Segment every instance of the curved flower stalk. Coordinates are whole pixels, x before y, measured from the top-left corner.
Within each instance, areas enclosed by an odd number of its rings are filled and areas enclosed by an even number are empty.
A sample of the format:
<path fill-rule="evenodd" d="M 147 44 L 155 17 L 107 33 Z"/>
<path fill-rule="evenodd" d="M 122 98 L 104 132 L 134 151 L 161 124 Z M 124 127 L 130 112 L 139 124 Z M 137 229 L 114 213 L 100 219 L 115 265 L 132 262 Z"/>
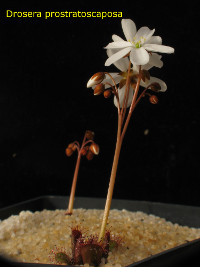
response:
<path fill-rule="evenodd" d="M 68 206 L 68 209 L 66 213 L 67 215 L 71 215 L 73 211 L 73 208 L 75 193 L 77 181 L 81 157 L 85 155 L 88 160 L 92 160 L 94 156 L 99 154 L 99 146 L 93 141 L 94 135 L 95 134 L 91 131 L 87 130 L 85 133 L 81 147 L 80 145 L 77 141 L 73 141 L 75 142 L 69 144 L 65 151 L 66 155 L 69 156 L 71 156 L 77 149 L 78 154 L 73 180 L 71 190 Z"/>
<path fill-rule="evenodd" d="M 151 30 L 147 27 L 141 27 L 137 32 L 135 23 L 129 19 L 122 19 L 122 23 L 121 21 L 123 31 L 126 38 L 126 42 L 120 37 L 114 34 L 114 41 L 108 44 L 105 48 L 108 49 L 118 49 L 118 51 L 108 58 L 105 63 L 105 66 L 108 66 L 115 62 L 126 55 L 130 53 L 130 59 L 132 64 L 141 65 L 146 65 L 149 61 L 149 52 L 172 53 L 175 51 L 172 47 L 162 45 L 162 40 L 160 36 L 153 36 L 155 29 Z"/>
<path fill-rule="evenodd" d="M 167 86 L 164 81 L 161 80 L 155 77 L 151 76 L 150 75 L 148 71 L 153 67 L 156 66 L 160 68 L 163 66 L 163 62 L 161 60 L 161 56 L 155 53 L 151 53 L 149 62 L 145 65 L 141 66 L 141 70 L 143 75 L 140 85 L 145 88 L 153 90 L 153 87 L 149 85 L 156 83 L 160 85 L 159 91 L 161 92 L 165 92 L 167 90 Z M 120 107 L 122 107 L 124 97 L 126 89 L 126 83 L 128 75 L 128 71 L 129 63 L 127 57 L 121 59 L 114 63 L 115 66 L 120 70 L 122 71 L 118 73 L 114 73 L 113 79 L 118 86 L 118 90 Z M 132 101 L 134 89 L 135 89 L 137 83 L 137 79 L 139 74 L 139 66 L 135 65 L 134 64 L 130 71 L 130 86 L 133 90 L 132 91 L 129 87 L 129 92 L 127 104 L 127 107 L 130 107 Z M 114 96 L 114 103 L 117 108 L 118 105 L 117 98 L 118 97 Z M 107 52 L 108 56 L 112 56 L 113 52 L 110 48 Z M 109 86 L 106 87 L 109 88 Z"/>
<path fill-rule="evenodd" d="M 150 103 L 157 104 L 158 100 L 156 93 L 166 91 L 167 87 L 163 81 L 157 78 L 150 76 L 149 70 L 154 66 L 160 68 L 164 65 L 161 60 L 161 56 L 154 52 L 174 53 L 174 49 L 173 48 L 161 45 L 162 41 L 159 36 L 153 36 L 154 31 L 146 27 L 143 27 L 136 33 L 136 27 L 133 21 L 129 19 L 127 20 L 122 19 L 122 27 L 127 40 L 125 41 L 117 35 L 112 35 L 113 41 L 106 47 L 107 49 L 108 58 L 105 64 L 107 66 L 113 63 L 121 71 L 117 73 L 99 72 L 92 76 L 87 85 L 87 87 L 92 87 L 94 90 L 94 95 L 98 95 L 103 94 L 105 98 L 114 95 L 114 103 L 118 110 L 118 124 L 116 145 L 107 196 L 103 218 L 99 237 L 99 241 L 104 239 L 105 235 L 107 222 L 112 199 L 117 169 L 122 143 L 133 112 L 140 100 L 148 95 Z M 141 85 L 144 89 L 139 89 Z"/>

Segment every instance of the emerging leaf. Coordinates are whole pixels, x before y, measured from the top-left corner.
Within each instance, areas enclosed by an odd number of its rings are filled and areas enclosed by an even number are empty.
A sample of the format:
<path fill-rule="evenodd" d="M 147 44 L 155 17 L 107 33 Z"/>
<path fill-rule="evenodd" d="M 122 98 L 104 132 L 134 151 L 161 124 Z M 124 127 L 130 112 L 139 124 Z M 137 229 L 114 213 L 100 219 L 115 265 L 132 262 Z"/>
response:
<path fill-rule="evenodd" d="M 62 263 L 69 265 L 71 264 L 71 261 L 69 257 L 66 253 L 62 252 L 59 252 L 55 254 L 55 261 L 59 263 L 64 264 Z"/>
<path fill-rule="evenodd" d="M 117 241 L 113 240 L 110 240 L 109 245 L 109 251 L 113 251 L 111 250 L 118 248 L 118 244 Z"/>

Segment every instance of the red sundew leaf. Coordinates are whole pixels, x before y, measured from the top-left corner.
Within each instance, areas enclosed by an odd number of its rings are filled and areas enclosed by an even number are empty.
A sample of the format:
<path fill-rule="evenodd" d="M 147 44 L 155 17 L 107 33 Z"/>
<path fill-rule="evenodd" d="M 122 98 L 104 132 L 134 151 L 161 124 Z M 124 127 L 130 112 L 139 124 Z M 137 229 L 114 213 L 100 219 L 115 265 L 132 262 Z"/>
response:
<path fill-rule="evenodd" d="M 97 266 L 101 263 L 101 260 L 103 256 L 104 252 L 103 248 L 100 245 L 96 244 L 85 244 L 85 245 L 81 247 L 81 254 L 84 265 L 86 263 L 90 265 Z"/>
<path fill-rule="evenodd" d="M 82 237 L 82 235 L 81 231 L 77 228 L 73 228 L 72 231 L 71 239 L 72 251 L 72 257 L 75 258 L 75 253 L 77 241 Z"/>
<path fill-rule="evenodd" d="M 81 250 L 84 244 L 83 240 L 81 239 L 83 238 L 79 238 L 76 243 L 74 253 L 74 263 L 75 265 L 79 265 L 83 264 L 82 256 L 81 254 Z"/>

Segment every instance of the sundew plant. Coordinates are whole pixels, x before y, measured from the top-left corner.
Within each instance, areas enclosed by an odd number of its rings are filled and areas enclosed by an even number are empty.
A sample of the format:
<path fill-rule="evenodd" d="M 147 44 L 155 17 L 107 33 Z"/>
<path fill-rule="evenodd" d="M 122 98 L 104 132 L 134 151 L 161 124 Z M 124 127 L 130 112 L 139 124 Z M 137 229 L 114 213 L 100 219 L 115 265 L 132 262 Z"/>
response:
<path fill-rule="evenodd" d="M 171 47 L 162 45 L 162 40 L 160 36 L 154 36 L 155 29 L 151 30 L 147 27 L 142 27 L 137 31 L 135 23 L 130 19 L 122 19 L 121 23 L 123 32 L 125 36 L 126 40 L 116 35 L 112 35 L 112 42 L 105 47 L 108 57 L 105 63 L 105 66 L 115 65 L 118 70 L 116 73 L 103 72 L 99 72 L 93 75 L 89 80 L 87 84 L 88 89 L 91 86 L 94 91 L 94 95 L 98 95 L 103 94 L 106 99 L 112 95 L 114 96 L 114 104 L 117 108 L 118 114 L 118 124 L 116 145 L 107 196 L 103 218 L 99 237 L 99 241 L 104 240 L 106 232 L 106 227 L 112 200 L 113 193 L 117 170 L 120 153 L 126 131 L 130 121 L 133 112 L 140 101 L 145 97 L 149 98 L 150 103 L 157 104 L 158 100 L 157 94 L 166 91 L 167 87 L 164 81 L 150 75 L 150 69 L 154 67 L 161 68 L 163 64 L 161 57 L 158 53 L 173 53 L 174 49 Z"/>
<path fill-rule="evenodd" d="M 117 248 L 120 244 L 119 239 L 117 238 L 106 229 L 113 193 L 117 170 L 120 153 L 124 138 L 126 132 L 133 112 L 140 101 L 145 97 L 149 98 L 150 103 L 157 104 L 158 100 L 157 93 L 164 92 L 168 89 L 165 82 L 155 77 L 151 76 L 149 70 L 153 67 L 161 68 L 163 64 L 161 57 L 158 53 L 174 53 L 174 48 L 162 45 L 162 40 L 160 36 L 153 36 L 155 30 L 151 30 L 147 27 L 142 27 L 137 32 L 135 24 L 131 19 L 122 19 L 122 27 L 126 40 L 125 42 L 121 37 L 114 35 L 112 37 L 113 41 L 105 47 L 108 57 L 105 63 L 105 66 L 115 65 L 118 70 L 116 73 L 102 72 L 96 73 L 88 80 L 87 87 L 92 87 L 95 96 L 103 94 L 105 98 L 114 96 L 114 104 L 117 108 L 118 116 L 118 124 L 116 145 L 110 179 L 105 207 L 100 233 L 93 236 L 84 237 L 79 226 L 72 228 L 71 238 L 72 250 L 69 255 L 64 249 L 57 249 L 52 251 L 53 257 L 53 262 L 60 264 L 75 265 L 88 264 L 94 266 L 98 266 L 103 258 L 107 259 L 109 252 Z M 66 155 L 71 156 L 73 152 L 77 150 L 78 154 L 71 190 L 67 213 L 65 214 L 70 215 L 73 213 L 73 206 L 78 173 L 81 157 L 84 156 L 89 160 L 99 153 L 99 146 L 93 141 L 94 133 L 90 131 L 86 131 L 81 145 L 76 141 L 70 143 L 66 149 Z"/>

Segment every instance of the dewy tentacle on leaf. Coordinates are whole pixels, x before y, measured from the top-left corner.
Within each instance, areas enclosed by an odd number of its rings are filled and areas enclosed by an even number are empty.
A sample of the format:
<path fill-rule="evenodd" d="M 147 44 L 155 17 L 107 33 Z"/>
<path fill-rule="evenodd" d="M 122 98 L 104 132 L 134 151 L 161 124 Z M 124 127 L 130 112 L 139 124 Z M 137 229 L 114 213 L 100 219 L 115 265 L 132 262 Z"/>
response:
<path fill-rule="evenodd" d="M 72 252 L 68 254 L 63 247 L 60 249 L 56 247 L 56 250 L 52 250 L 52 254 L 54 255 L 54 259 L 51 260 L 59 264 L 73 265 L 77 265 L 88 264 L 92 266 L 98 266 L 101 262 L 102 258 L 107 259 L 109 252 L 119 247 L 121 243 L 121 239 L 120 236 L 111 235 L 109 230 L 106 233 L 106 237 L 104 241 L 98 241 L 98 236 L 96 235 L 84 236 L 80 228 L 76 226 L 76 227 L 72 228 L 71 236 Z M 71 257 L 68 255 L 72 255 Z"/>

